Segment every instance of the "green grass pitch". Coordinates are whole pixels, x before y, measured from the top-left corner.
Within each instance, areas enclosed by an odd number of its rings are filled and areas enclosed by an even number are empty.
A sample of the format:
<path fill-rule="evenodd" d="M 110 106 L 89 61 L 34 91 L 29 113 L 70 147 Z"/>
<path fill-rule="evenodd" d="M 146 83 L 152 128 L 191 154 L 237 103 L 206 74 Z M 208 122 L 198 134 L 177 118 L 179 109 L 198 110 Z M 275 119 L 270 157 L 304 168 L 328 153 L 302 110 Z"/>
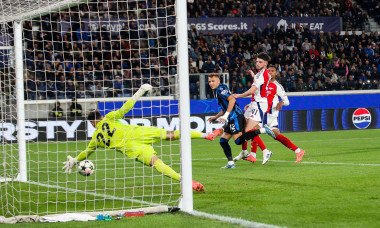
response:
<path fill-rule="evenodd" d="M 238 161 L 236 169 L 223 170 L 219 168 L 227 163 L 217 138 L 214 142 L 193 140 L 192 146 L 193 170 L 193 178 L 206 186 L 206 194 L 194 192 L 194 209 L 198 211 L 279 226 L 294 227 L 380 227 L 380 130 L 353 130 L 300 133 L 284 133 L 297 145 L 307 151 L 301 163 L 295 163 L 295 153 L 267 136 L 262 137 L 264 142 L 273 153 L 271 160 L 265 165 L 261 165 L 262 152 L 258 151 L 258 162 L 254 164 L 246 161 Z M 160 176 L 157 172 L 111 151 L 95 153 L 89 160 L 95 160 L 96 172 L 85 181 L 81 176 L 74 174 L 67 176 L 55 170 L 60 169 L 67 153 L 57 153 L 47 154 L 42 143 L 39 147 L 40 153 L 33 153 L 32 157 L 48 161 L 37 164 L 32 162 L 28 163 L 30 167 L 40 167 L 28 174 L 31 178 L 63 188 L 59 190 L 40 185 L 28 185 L 23 194 L 31 195 L 38 204 L 30 203 L 22 206 L 22 210 L 54 211 L 63 212 L 71 208 L 93 211 L 102 206 L 107 208 L 132 207 L 139 207 L 147 202 L 152 203 L 166 202 L 171 205 L 177 205 L 180 186 L 169 178 Z M 151 227 L 153 223 L 167 227 L 234 227 L 234 224 L 189 215 L 184 212 L 145 216 L 141 218 L 125 218 L 108 224 L 117 227 Z M 164 162 L 173 166 L 175 170 L 179 170 L 178 146 L 169 147 L 167 143 L 162 146 L 163 150 L 172 150 L 172 155 L 162 155 Z M 105 225 L 104 220 L 85 223 L 73 222 L 52 225 L 59 227 L 100 227 Z M 79 151 L 85 147 L 85 143 L 68 143 L 64 144 L 49 144 L 61 151 Z M 241 151 L 231 140 L 231 146 L 235 156 Z M 21 224 L 11 227 L 22 226 L 46 226 L 51 224 Z M 117 196 L 112 200 L 104 200 L 101 194 Z M 65 193 L 65 188 L 79 189 L 82 191 Z M 50 188 L 51 194 L 38 194 Z M 2 197 L 6 187 L 1 183 Z M 69 203 L 56 204 L 57 199 Z M 35 145 L 30 144 L 28 149 L 35 150 Z M 124 200 L 132 198 L 136 201 Z M 8 193 L 12 188 L 8 186 Z"/>

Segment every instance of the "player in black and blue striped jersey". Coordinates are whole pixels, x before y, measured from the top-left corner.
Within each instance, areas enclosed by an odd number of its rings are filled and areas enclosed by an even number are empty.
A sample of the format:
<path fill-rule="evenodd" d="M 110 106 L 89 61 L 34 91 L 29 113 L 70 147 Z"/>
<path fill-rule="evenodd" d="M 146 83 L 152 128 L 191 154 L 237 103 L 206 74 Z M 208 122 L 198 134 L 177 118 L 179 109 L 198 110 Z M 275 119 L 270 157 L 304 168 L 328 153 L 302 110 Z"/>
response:
<path fill-rule="evenodd" d="M 216 98 L 221 109 L 219 113 L 214 116 L 209 118 L 208 121 L 211 122 L 216 120 L 219 118 L 220 123 L 224 124 L 224 132 L 221 137 L 220 144 L 223 149 L 226 156 L 228 160 L 228 164 L 221 168 L 234 168 L 236 167 L 233 160 L 232 155 L 231 149 L 228 142 L 232 136 L 236 145 L 240 145 L 246 141 L 251 139 L 257 135 L 262 133 L 266 133 L 272 135 L 273 133 L 271 129 L 266 127 L 256 130 L 249 131 L 244 133 L 245 120 L 243 111 L 241 110 L 234 97 L 231 93 L 226 85 L 220 83 L 220 79 L 219 74 L 211 73 L 208 78 L 209 85 L 214 92 Z"/>

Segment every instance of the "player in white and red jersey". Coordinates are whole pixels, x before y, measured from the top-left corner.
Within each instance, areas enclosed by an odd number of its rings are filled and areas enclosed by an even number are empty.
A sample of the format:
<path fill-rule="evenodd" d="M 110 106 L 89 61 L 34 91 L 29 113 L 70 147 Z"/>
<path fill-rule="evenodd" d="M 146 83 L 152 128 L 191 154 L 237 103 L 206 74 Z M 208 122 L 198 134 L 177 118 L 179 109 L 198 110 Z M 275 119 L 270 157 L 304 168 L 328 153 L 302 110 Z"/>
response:
<path fill-rule="evenodd" d="M 277 71 L 273 65 L 269 67 L 271 78 L 267 86 L 267 97 L 268 101 L 267 118 L 267 125 L 271 128 L 275 135 L 274 139 L 280 142 L 285 146 L 292 150 L 296 152 L 296 162 L 300 162 L 305 152 L 306 151 L 301 149 L 294 144 L 286 137 L 281 134 L 278 128 L 278 118 L 279 112 L 282 108 L 282 106 L 289 106 L 289 101 L 285 91 L 281 84 L 276 81 Z M 257 149 L 257 144 L 253 143 L 251 145 L 251 154 L 256 153 Z M 281 101 L 278 99 L 281 98 Z"/>
<path fill-rule="evenodd" d="M 270 78 L 269 70 L 267 69 L 269 58 L 268 54 L 264 53 L 260 53 L 257 57 L 256 62 L 256 68 L 259 72 L 255 75 L 251 70 L 249 71 L 252 77 L 254 77 L 254 81 L 251 88 L 247 91 L 242 94 L 234 94 L 235 98 L 239 98 L 249 96 L 247 95 L 252 95 L 252 99 L 250 104 L 246 108 L 245 114 L 246 121 L 245 132 L 251 131 L 257 129 L 260 123 L 262 123 L 261 127 L 262 126 L 266 125 L 266 111 L 268 108 L 267 95 L 266 88 Z M 261 164 L 266 164 L 273 153 L 267 149 L 260 137 L 256 136 L 253 139 L 258 146 L 262 149 L 263 153 L 263 163 Z M 242 145 L 242 151 L 239 155 L 234 158 L 234 162 L 242 159 L 246 159 L 250 156 L 247 150 L 247 143 Z M 276 137 L 273 134 L 272 137 Z"/>

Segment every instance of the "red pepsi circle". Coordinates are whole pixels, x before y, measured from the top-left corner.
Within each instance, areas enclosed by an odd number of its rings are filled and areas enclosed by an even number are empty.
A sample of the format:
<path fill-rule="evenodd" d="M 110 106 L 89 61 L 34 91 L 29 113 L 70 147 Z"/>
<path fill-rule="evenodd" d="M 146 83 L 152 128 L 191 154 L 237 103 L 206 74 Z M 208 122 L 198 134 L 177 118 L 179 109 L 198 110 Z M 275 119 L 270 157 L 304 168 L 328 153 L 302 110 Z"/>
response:
<path fill-rule="evenodd" d="M 358 128 L 359 129 L 363 129 L 367 128 L 370 125 L 371 121 L 371 114 L 367 109 L 363 108 L 359 108 L 355 110 L 353 114 L 352 119 L 354 126 Z"/>

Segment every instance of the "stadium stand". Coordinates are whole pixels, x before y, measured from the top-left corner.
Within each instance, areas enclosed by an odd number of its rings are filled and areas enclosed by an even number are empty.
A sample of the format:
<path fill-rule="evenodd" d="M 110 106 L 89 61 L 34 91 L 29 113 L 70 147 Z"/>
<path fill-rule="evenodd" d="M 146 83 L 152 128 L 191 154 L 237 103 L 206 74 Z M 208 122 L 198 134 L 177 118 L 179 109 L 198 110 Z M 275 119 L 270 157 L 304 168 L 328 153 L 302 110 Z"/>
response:
<path fill-rule="evenodd" d="M 252 78 L 246 73 L 248 69 L 254 69 L 255 57 L 259 52 L 266 51 L 271 55 L 271 64 L 275 64 L 281 73 L 278 79 L 287 91 L 314 91 L 358 89 L 380 89 L 380 38 L 378 32 L 365 31 L 368 20 L 366 10 L 379 21 L 380 2 L 370 0 L 361 2 L 362 9 L 355 3 L 348 1 L 313 1 L 309 0 L 291 1 L 250 1 L 195 0 L 188 4 L 188 17 L 231 17 L 300 16 L 304 17 L 337 16 L 342 17 L 345 34 L 341 35 L 339 31 L 332 33 L 310 31 L 298 23 L 295 28 L 278 28 L 274 25 L 268 24 L 266 29 L 255 27 L 250 31 L 225 35 L 202 34 L 193 26 L 188 33 L 189 41 L 190 73 L 226 72 L 230 74 L 230 85 L 233 91 L 245 91 L 252 84 Z M 171 94 L 168 84 L 170 76 L 176 74 L 176 57 L 171 55 L 175 45 L 174 26 L 158 30 L 150 30 L 142 34 L 138 34 L 135 21 L 127 25 L 117 37 L 104 30 L 100 32 L 87 31 L 83 24 L 76 23 L 80 17 L 103 18 L 102 12 L 106 12 L 112 16 L 123 18 L 132 18 L 136 15 L 133 10 L 120 14 L 116 9 L 133 9 L 138 3 L 147 15 L 172 15 L 169 7 L 157 11 L 148 9 L 152 4 L 165 5 L 165 1 L 133 2 L 115 5 L 110 1 L 107 6 L 111 9 L 103 9 L 103 4 L 89 4 L 88 9 L 84 4 L 59 13 L 52 13 L 41 17 L 41 23 L 28 21 L 24 23 L 24 34 L 27 50 L 25 54 L 27 70 L 27 76 L 25 82 L 27 99 L 61 99 L 101 97 L 114 97 L 131 96 L 134 91 L 130 88 L 138 88 L 142 83 L 149 82 L 161 88 L 153 94 L 158 96 Z M 58 31 L 58 25 L 70 13 L 72 21 L 71 30 L 63 34 Z M 199 82 L 193 80 L 190 86 L 192 98 L 199 98 Z M 155 47 L 148 57 L 147 47 Z M 35 34 L 32 28 L 37 26 L 41 29 Z M 360 30 L 362 34 L 356 34 L 355 30 Z M 44 56 L 50 61 L 42 61 Z M 34 42 L 36 35 L 39 41 Z"/>

